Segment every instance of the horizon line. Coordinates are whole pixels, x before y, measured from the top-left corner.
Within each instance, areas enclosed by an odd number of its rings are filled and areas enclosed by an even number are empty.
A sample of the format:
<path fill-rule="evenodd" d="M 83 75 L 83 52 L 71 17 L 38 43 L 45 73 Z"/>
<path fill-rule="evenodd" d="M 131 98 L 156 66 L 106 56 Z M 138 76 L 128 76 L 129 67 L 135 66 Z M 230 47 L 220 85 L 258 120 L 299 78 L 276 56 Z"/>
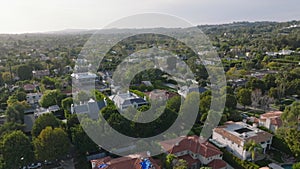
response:
<path fill-rule="evenodd" d="M 72 30 L 76 32 L 79 31 L 97 31 L 101 30 L 120 29 L 150 29 L 161 28 L 172 29 L 172 27 L 150 27 L 146 28 L 112 28 L 108 29 L 98 28 L 66 28 L 51 30 L 35 31 L 31 31 L 13 32 L 0 32 L 0 35 L 13 35 L 32 34 L 53 34 L 65 31 L 72 31 Z M 293 21 L 299 22 L 300 20 L 290 19 L 292 20 L 282 21 L 263 20 L 252 21 L 248 21 L 244 20 L 227 22 L 209 23 L 207 23 L 195 24 L 194 27 L 199 26 L 210 26 L 227 25 L 241 23 L 261 23 L 265 22 L 276 23 L 282 23 L 295 22 Z M 179 28 L 181 27 L 176 27 Z M 73 32 L 68 32 L 71 33 Z"/>

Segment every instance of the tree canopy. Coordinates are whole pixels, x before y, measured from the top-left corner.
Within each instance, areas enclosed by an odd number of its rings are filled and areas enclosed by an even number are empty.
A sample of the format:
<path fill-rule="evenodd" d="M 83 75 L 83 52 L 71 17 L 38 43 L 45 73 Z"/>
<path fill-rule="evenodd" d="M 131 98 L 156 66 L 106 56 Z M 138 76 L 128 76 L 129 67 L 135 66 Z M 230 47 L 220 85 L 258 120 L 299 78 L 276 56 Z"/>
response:
<path fill-rule="evenodd" d="M 64 156 L 69 152 L 70 146 L 70 142 L 67 134 L 65 133 L 63 129 L 59 128 L 46 127 L 46 128 L 42 130 L 38 137 L 34 139 L 33 144 L 34 142 L 35 151 L 35 155 L 37 159 L 42 160 L 54 160 L 60 158 Z"/>
<path fill-rule="evenodd" d="M 4 158 L 6 168 L 16 169 L 20 167 L 21 166 L 29 164 L 31 162 L 33 162 L 34 158 L 34 154 L 33 152 L 32 145 L 29 138 L 26 135 L 20 131 L 12 131 L 14 132 L 8 134 L 4 136 L 3 141 L 2 151 L 3 155 L 3 160 Z"/>
<path fill-rule="evenodd" d="M 44 114 L 38 117 L 34 123 L 33 128 L 32 126 L 32 130 L 31 132 L 33 137 L 37 137 L 43 129 L 44 129 L 48 126 L 54 127 L 52 128 L 59 127 L 60 125 L 60 121 L 51 113 L 46 113 L 48 114 Z"/>

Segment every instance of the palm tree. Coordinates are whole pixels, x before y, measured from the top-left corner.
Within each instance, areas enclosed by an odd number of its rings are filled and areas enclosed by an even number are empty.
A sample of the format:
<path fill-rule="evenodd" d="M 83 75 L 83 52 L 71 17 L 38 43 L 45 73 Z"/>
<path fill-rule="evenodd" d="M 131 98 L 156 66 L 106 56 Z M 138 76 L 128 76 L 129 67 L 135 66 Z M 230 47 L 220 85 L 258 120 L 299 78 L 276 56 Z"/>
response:
<path fill-rule="evenodd" d="M 261 145 L 257 143 L 253 140 L 249 140 L 244 146 L 243 149 L 247 151 L 251 152 L 252 161 L 254 161 L 255 157 L 256 150 L 257 151 L 261 151 L 262 149 Z"/>

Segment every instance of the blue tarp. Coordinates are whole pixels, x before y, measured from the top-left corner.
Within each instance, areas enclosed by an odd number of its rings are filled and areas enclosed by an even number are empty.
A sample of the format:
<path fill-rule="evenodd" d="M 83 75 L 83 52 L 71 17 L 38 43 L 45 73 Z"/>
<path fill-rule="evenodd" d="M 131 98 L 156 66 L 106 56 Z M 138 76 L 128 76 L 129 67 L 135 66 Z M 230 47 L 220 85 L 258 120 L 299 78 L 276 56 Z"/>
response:
<path fill-rule="evenodd" d="M 140 163 L 140 164 L 142 168 L 140 169 L 150 169 L 152 166 L 151 161 L 148 159 L 146 159 L 141 162 Z"/>
<path fill-rule="evenodd" d="M 104 168 L 108 166 L 107 164 L 102 164 L 98 166 L 99 169 Z"/>

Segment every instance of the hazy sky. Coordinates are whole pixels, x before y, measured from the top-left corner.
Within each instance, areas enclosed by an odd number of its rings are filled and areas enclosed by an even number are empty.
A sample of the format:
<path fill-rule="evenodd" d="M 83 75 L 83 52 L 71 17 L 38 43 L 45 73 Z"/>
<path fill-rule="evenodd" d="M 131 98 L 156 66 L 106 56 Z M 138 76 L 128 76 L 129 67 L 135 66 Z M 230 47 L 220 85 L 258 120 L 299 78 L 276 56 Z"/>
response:
<path fill-rule="evenodd" d="M 88 29 L 101 28 L 111 22 L 123 17 L 144 12 L 159 12 L 178 16 L 187 20 L 194 24 L 226 23 L 236 21 L 277 21 L 300 20 L 300 0 L 0 0 L 0 33 L 12 33 L 35 32 L 40 32 L 67 29 Z"/>

